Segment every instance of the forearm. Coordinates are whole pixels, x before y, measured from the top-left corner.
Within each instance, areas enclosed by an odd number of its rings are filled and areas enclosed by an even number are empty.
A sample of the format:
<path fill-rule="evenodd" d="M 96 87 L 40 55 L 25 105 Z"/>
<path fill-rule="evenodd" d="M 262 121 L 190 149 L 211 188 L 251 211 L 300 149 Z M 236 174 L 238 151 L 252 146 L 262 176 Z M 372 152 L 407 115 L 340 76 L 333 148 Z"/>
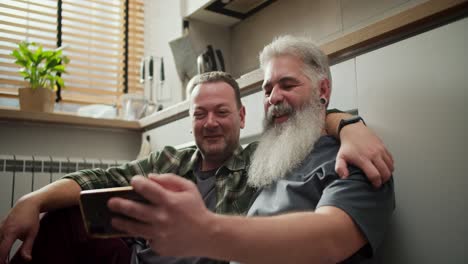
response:
<path fill-rule="evenodd" d="M 68 179 L 61 179 L 46 186 L 38 190 L 28 194 L 22 197 L 18 202 L 31 202 L 36 203 L 39 207 L 41 212 L 45 212 L 67 207 L 78 205 L 81 188 L 75 181 Z"/>
<path fill-rule="evenodd" d="M 244 263 L 290 263 L 293 259 L 295 263 L 335 263 L 341 261 L 345 255 L 347 256 L 362 246 L 354 243 L 354 247 L 343 248 L 339 241 L 344 238 L 340 232 L 348 233 L 336 219 L 328 216 L 315 213 L 293 213 L 272 217 L 257 217 L 253 218 L 217 216 L 214 222 L 212 231 L 208 237 L 206 247 L 202 252 L 210 257 L 238 261 Z M 346 242 L 353 244 L 352 240 Z"/>

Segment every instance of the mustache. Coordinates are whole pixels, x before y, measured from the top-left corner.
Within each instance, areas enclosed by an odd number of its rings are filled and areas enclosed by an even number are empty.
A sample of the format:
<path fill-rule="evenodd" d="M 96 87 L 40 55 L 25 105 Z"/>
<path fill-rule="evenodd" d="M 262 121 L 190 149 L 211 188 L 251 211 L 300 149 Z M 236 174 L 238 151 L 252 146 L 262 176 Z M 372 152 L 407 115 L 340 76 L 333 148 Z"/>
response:
<path fill-rule="evenodd" d="M 274 117 L 285 115 L 290 115 L 295 113 L 295 112 L 294 108 L 288 103 L 286 102 L 282 102 L 279 104 L 270 106 L 268 109 L 265 117 L 266 121 L 267 124 L 271 124 L 273 121 Z"/>

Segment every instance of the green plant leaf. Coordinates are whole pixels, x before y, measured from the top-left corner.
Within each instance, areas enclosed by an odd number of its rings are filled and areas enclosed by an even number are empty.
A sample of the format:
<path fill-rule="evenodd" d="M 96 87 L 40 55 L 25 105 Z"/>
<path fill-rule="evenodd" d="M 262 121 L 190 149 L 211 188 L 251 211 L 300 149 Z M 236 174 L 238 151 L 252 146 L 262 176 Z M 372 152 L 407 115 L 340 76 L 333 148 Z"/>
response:
<path fill-rule="evenodd" d="M 46 61 L 45 68 L 53 68 L 57 65 L 59 65 L 59 60 L 57 59 L 49 59 Z"/>
<path fill-rule="evenodd" d="M 63 64 L 67 64 L 71 61 L 70 60 L 67 56 L 63 56 L 62 61 Z"/>
<path fill-rule="evenodd" d="M 29 78 L 29 73 L 22 71 L 20 71 L 20 73 L 25 79 L 28 78 Z"/>
<path fill-rule="evenodd" d="M 39 45 L 39 46 L 36 50 L 34 54 L 34 56 L 36 60 L 37 65 L 39 65 L 43 59 L 44 58 L 42 50 L 43 50 L 43 49 L 42 45 Z"/>
<path fill-rule="evenodd" d="M 55 66 L 52 68 L 54 71 L 62 73 L 65 72 L 65 66 L 63 65 L 59 65 Z"/>
<path fill-rule="evenodd" d="M 33 62 L 34 60 L 32 53 L 29 49 L 30 44 L 26 42 L 22 42 L 19 46 L 19 50 L 23 57 L 27 60 Z"/>
<path fill-rule="evenodd" d="M 64 81 L 60 76 L 56 76 L 56 81 L 61 88 L 64 89 L 65 89 L 65 86 Z"/>
<path fill-rule="evenodd" d="M 23 67 L 27 67 L 28 63 L 28 61 L 23 59 L 18 59 L 15 61 L 15 65 L 16 64 Z"/>
<path fill-rule="evenodd" d="M 56 74 L 66 73 L 66 65 L 69 61 L 68 57 L 67 57 L 62 54 L 62 50 L 45 50 L 41 44 L 31 43 L 24 41 L 19 43 L 18 44 L 18 48 L 12 51 L 11 55 L 16 58 L 16 64 L 22 67 L 19 72 L 22 77 L 29 82 L 32 89 L 36 89 L 39 87 L 47 88 L 53 90 L 58 83 L 61 87 L 65 87 L 63 79 Z"/>
<path fill-rule="evenodd" d="M 19 51 L 15 49 L 15 50 L 12 51 L 11 55 L 15 57 L 17 60 L 24 60 L 23 56 L 22 55 Z"/>

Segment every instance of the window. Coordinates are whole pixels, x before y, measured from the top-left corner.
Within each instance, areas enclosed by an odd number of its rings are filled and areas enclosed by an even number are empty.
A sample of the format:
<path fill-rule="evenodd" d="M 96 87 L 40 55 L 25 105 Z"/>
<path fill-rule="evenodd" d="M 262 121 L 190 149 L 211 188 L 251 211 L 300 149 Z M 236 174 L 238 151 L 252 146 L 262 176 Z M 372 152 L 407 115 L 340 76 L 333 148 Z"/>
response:
<path fill-rule="evenodd" d="M 9 0 L 0 2 L 0 98 L 9 98 L 15 102 L 18 88 L 28 86 L 17 72 L 18 68 L 14 63 L 14 59 L 9 55 L 19 42 L 25 40 L 41 44 L 46 48 L 65 47 L 64 52 L 71 60 L 67 68 L 68 74 L 63 75 L 65 82 L 66 88 L 60 92 L 64 104 L 92 104 L 96 103 L 111 104 L 117 103 L 119 96 L 126 92 L 143 93 L 143 87 L 138 83 L 139 69 L 138 65 L 143 55 L 143 0 L 88 0 L 84 1 L 62 0 L 21 0 L 13 1 Z"/>

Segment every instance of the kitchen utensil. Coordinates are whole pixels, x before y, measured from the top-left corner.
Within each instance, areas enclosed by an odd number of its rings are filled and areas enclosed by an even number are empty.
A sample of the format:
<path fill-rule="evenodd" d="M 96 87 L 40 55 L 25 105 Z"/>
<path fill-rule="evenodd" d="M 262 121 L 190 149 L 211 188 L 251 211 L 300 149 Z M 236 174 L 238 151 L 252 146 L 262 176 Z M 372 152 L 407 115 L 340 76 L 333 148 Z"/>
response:
<path fill-rule="evenodd" d="M 121 112 L 121 118 L 125 120 L 137 120 L 145 116 L 147 105 L 147 101 L 144 97 L 143 95 L 137 94 L 125 94 L 120 97 L 122 109 Z"/>
<path fill-rule="evenodd" d="M 217 69 L 217 65 L 215 57 L 215 54 L 212 45 L 207 45 L 207 49 L 201 54 L 197 57 L 197 69 L 199 74 L 206 72 L 216 71 Z"/>
<path fill-rule="evenodd" d="M 144 116 L 146 116 L 150 115 L 154 112 L 156 111 L 157 107 L 156 103 L 153 101 L 155 100 L 153 92 L 155 88 L 154 85 L 154 60 L 153 56 L 149 56 L 148 73 L 148 79 L 150 84 L 149 89 L 149 95 L 147 99 L 147 102 Z"/>
<path fill-rule="evenodd" d="M 224 58 L 222 54 L 222 51 L 220 49 L 216 49 L 216 53 L 218 61 L 219 67 L 217 70 L 219 70 L 225 72 L 225 67 Z"/>

